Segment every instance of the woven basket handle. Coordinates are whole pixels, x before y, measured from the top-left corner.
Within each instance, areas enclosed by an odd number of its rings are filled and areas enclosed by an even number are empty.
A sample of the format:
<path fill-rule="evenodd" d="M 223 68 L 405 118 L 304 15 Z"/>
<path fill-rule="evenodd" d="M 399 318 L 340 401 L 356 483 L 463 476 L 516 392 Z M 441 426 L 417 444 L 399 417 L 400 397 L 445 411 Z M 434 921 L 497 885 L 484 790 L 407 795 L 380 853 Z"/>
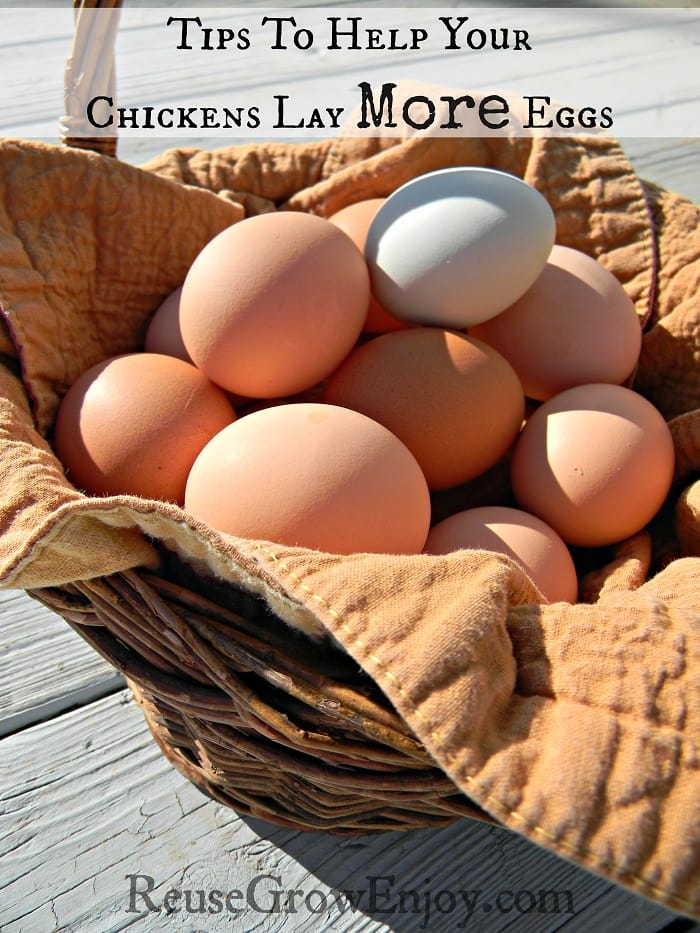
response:
<path fill-rule="evenodd" d="M 74 37 L 70 56 L 66 63 L 64 75 L 64 99 L 65 113 L 61 123 L 61 142 L 68 146 L 90 150 L 115 157 L 117 148 L 117 138 L 112 128 L 111 135 L 97 136 L 88 136 L 83 132 L 77 132 L 86 128 L 85 108 L 87 91 L 115 98 L 116 91 L 115 46 L 121 0 L 73 0 L 75 15 Z M 102 9 L 110 12 L 98 17 L 82 14 L 93 9 Z"/>

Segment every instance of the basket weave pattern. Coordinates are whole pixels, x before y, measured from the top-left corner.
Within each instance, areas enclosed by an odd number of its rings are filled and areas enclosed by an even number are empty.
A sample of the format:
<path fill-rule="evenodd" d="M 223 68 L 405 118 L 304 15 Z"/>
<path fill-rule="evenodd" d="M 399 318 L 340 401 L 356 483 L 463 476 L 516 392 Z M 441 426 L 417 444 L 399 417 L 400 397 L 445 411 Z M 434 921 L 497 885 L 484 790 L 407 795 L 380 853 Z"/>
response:
<path fill-rule="evenodd" d="M 203 583 L 170 557 L 167 573 L 131 571 L 67 586 L 30 591 L 30 595 L 58 613 L 108 661 L 125 674 L 158 745 L 174 766 L 208 795 L 244 814 L 262 817 L 288 827 L 354 833 L 444 825 L 464 816 L 494 822 L 460 793 L 429 756 L 372 681 L 338 648 L 294 633 L 253 596 L 235 588 Z"/>

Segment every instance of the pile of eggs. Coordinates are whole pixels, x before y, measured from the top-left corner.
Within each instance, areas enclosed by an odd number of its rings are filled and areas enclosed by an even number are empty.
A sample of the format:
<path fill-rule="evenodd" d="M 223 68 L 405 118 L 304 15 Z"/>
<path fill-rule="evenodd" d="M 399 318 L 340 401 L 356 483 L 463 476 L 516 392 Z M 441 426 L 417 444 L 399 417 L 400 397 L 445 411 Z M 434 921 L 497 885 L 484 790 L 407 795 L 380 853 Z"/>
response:
<path fill-rule="evenodd" d="M 548 203 L 536 189 L 508 173 L 470 166 L 423 174 L 384 198 L 356 202 L 327 219 L 291 210 L 249 217 L 218 234 L 196 257 L 181 288 L 168 298 L 151 319 L 143 352 L 119 355 L 89 369 L 69 390 L 59 408 L 54 445 L 73 484 L 93 495 L 128 494 L 177 502 L 197 519 L 224 533 L 338 553 L 444 553 L 468 547 L 504 552 L 522 565 L 548 601 L 576 601 L 578 583 L 571 549 L 611 545 L 641 530 L 657 514 L 670 490 L 675 459 L 671 435 L 663 417 L 646 399 L 623 385 L 633 375 L 641 349 L 641 328 L 633 303 L 618 280 L 591 256 L 555 243 L 555 219 Z M 501 463 L 509 466 L 510 500 L 434 517 L 434 495 L 480 478 Z"/>

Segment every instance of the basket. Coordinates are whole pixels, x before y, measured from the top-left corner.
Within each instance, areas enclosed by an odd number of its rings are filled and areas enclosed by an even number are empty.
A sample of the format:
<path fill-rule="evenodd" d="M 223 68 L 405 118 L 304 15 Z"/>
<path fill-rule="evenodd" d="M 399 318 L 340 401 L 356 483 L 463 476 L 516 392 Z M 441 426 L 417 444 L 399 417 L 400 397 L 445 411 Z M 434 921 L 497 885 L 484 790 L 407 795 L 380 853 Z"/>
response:
<path fill-rule="evenodd" d="M 169 538 L 142 503 L 129 511 L 150 559 L 109 574 L 80 573 L 59 583 L 21 583 L 30 595 L 57 613 L 106 660 L 125 675 L 157 744 L 174 767 L 212 798 L 240 812 L 294 829 L 350 834 L 440 826 L 465 818 L 504 825 L 596 872 L 684 912 L 697 910 L 697 877 L 692 849 L 679 844 L 692 800 L 694 715 L 679 718 L 678 709 L 694 708 L 689 631 L 698 624 L 698 539 L 697 474 L 699 459 L 696 363 L 691 336 L 685 359 L 674 353 L 674 373 L 696 373 L 680 403 L 648 365 L 643 387 L 669 418 L 679 453 L 676 482 L 658 534 L 646 532 L 601 555 L 580 579 L 582 606 L 539 606 L 534 586 L 512 562 L 496 556 L 390 559 L 377 565 L 364 555 L 316 566 L 303 549 L 270 550 L 257 543 L 223 547 L 208 529 L 187 526 L 180 511 L 163 507 L 158 518 L 175 530 Z M 619 213 L 602 216 L 581 207 L 579 193 L 567 189 L 571 167 L 585 171 L 587 154 L 579 142 L 562 147 L 560 163 L 539 163 L 532 181 L 564 191 L 558 206 L 559 233 L 568 244 L 595 251 L 595 236 L 614 235 L 617 268 L 650 326 L 669 310 L 658 299 L 685 309 L 698 307 L 691 276 L 682 288 L 669 256 L 686 233 L 685 244 L 695 244 L 698 211 L 635 178 L 619 178 L 619 146 L 603 141 L 595 144 L 596 176 L 590 183 L 592 200 L 605 196 L 601 176 L 623 188 Z M 462 164 L 443 141 L 402 147 L 383 140 L 366 147 L 354 140 L 345 148 L 319 147 L 344 179 L 354 179 L 360 151 L 368 166 L 354 197 L 375 196 L 377 183 L 391 188 L 438 163 Z M 369 574 L 396 597 L 391 605 L 397 633 L 390 658 L 379 658 L 360 583 Z M 205 187 L 212 169 L 206 155 L 178 153 L 174 160 L 154 160 L 148 171 L 191 188 Z M 349 190 L 335 188 L 331 174 L 318 178 L 308 200 L 297 199 L 294 183 L 273 187 L 277 201 L 293 209 L 338 210 Z M 617 792 L 621 778 L 612 766 L 599 780 L 618 782 L 607 797 L 574 770 L 579 759 L 592 771 L 610 748 L 585 744 L 599 729 L 638 787 Z M 432 641 L 455 658 L 431 694 L 429 649 L 413 681 L 410 652 Z M 534 763 L 551 736 L 566 744 L 567 784 Z M 231 200 L 252 211 L 275 208 L 260 193 L 242 187 Z M 115 159 L 116 140 L 81 140 L 77 145 L 98 151 L 89 165 Z M 527 160 L 528 145 L 512 145 L 507 168 L 521 174 Z M 473 489 L 458 489 L 436 504 L 439 508 L 464 507 Z M 423 609 L 431 591 L 442 607 L 430 630 Z M 48 465 L 51 456 L 42 440 L 31 436 L 32 450 Z M 130 503 L 121 503 L 105 520 L 117 527 Z M 294 146 L 266 153 L 265 171 Z M 490 146 L 474 144 L 471 155 L 488 163 Z M 54 541 L 51 522 L 28 535 Z M 227 574 L 227 557 L 243 554 L 237 574 Z M 76 535 L 68 544 L 88 551 L 92 540 Z M 291 159 L 297 167 L 311 157 L 303 146 Z M 629 251 L 633 236 L 642 244 L 639 264 Z M 631 801 L 648 801 L 651 815 L 636 812 Z M 463 710 L 446 701 L 455 683 Z M 579 646 L 567 640 L 567 626 L 579 632 Z M 542 786 L 532 791 L 524 776 L 533 773 Z M 654 700 L 645 695 L 650 682 L 660 684 Z M 238 151 L 240 181 L 249 165 Z M 672 780 L 659 776 L 673 758 Z M 629 671 L 620 672 L 620 651 L 629 662 Z"/>
<path fill-rule="evenodd" d="M 322 648 L 303 635 L 296 635 L 250 594 L 195 577 L 187 566 L 166 554 L 166 571 L 158 574 L 133 571 L 60 589 L 42 589 L 28 593 L 64 617 L 98 652 L 125 675 L 158 746 L 175 767 L 206 794 L 241 813 L 292 828 L 349 834 L 445 825 L 462 816 L 493 821 L 461 795 L 403 723 L 371 680 L 343 653 Z"/>

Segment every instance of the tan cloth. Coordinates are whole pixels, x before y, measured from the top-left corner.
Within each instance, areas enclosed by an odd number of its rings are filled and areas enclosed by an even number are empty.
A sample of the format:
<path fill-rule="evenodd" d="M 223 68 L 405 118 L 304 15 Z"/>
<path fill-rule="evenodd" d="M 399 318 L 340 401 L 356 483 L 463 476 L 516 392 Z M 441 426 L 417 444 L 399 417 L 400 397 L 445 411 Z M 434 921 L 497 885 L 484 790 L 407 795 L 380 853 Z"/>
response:
<path fill-rule="evenodd" d="M 0 336 L 8 367 L 0 367 L 0 586 L 33 588 L 102 575 L 156 561 L 155 540 L 172 549 L 195 567 L 263 594 L 283 619 L 309 629 L 324 625 L 370 674 L 456 785 L 499 821 L 543 846 L 683 913 L 700 914 L 698 814 L 698 623 L 700 619 L 700 534 L 697 472 L 700 465 L 700 209 L 681 198 L 638 181 L 618 145 L 609 140 L 435 140 L 416 138 L 239 147 L 211 152 L 174 150 L 140 169 L 88 153 L 17 141 L 0 143 L 0 296 L 6 329 Z M 531 582 L 508 559 L 479 551 L 442 557 L 358 555 L 341 557 L 218 535 L 174 506 L 127 497 L 87 498 L 70 487 L 48 443 L 57 406 L 68 385 L 89 365 L 111 354 L 140 347 L 150 312 L 182 279 L 196 252 L 219 230 L 249 213 L 286 208 L 328 214 L 355 200 L 387 194 L 404 180 L 431 169 L 454 164 L 485 164 L 519 174 L 546 194 L 557 215 L 557 241 L 594 254 L 622 280 L 646 329 L 637 385 L 671 421 L 677 450 L 677 478 L 671 505 L 651 527 L 618 547 L 612 559 L 581 578 L 580 605 L 544 604 Z"/>

